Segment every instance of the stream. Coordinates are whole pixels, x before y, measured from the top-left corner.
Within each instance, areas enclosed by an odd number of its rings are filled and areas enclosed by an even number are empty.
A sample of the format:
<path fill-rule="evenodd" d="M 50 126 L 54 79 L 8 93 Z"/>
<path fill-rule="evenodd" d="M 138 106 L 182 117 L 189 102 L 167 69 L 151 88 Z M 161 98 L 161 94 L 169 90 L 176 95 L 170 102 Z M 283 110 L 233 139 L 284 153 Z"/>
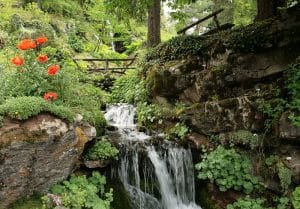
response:
<path fill-rule="evenodd" d="M 122 147 L 120 155 L 120 164 L 117 172 L 131 200 L 133 208 L 138 209 L 202 209 L 195 202 L 195 195 L 194 172 L 191 150 L 179 147 L 175 144 L 170 142 L 165 142 L 160 146 L 155 146 L 150 143 L 152 136 L 150 136 L 138 131 L 134 120 L 136 111 L 134 106 L 127 104 L 116 104 L 108 107 L 105 116 L 108 124 L 115 127 Z"/>

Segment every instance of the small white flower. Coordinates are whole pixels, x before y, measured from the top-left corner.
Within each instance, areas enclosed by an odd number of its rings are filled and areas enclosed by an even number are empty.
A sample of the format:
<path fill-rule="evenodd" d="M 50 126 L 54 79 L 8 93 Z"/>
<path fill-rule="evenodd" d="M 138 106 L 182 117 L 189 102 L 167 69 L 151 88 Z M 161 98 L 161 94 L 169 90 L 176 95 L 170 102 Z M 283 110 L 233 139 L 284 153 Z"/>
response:
<path fill-rule="evenodd" d="M 288 161 L 292 160 L 292 157 L 286 157 L 287 162 Z"/>
<path fill-rule="evenodd" d="M 255 134 L 252 135 L 255 137 L 259 136 L 255 133 Z"/>

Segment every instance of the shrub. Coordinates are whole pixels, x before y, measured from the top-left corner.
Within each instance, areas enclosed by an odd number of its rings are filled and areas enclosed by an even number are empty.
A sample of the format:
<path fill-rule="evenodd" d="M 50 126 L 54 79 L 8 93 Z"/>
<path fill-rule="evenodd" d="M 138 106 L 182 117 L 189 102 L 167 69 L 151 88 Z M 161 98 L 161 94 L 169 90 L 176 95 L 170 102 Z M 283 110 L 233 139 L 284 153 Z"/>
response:
<path fill-rule="evenodd" d="M 207 51 L 208 47 L 212 45 L 211 44 L 215 42 L 214 40 L 210 39 L 205 39 L 201 37 L 192 35 L 188 35 L 190 36 L 180 36 L 173 38 L 170 40 L 166 42 L 160 44 L 154 48 L 150 51 L 148 53 L 145 58 L 146 61 L 154 60 L 158 60 L 158 62 L 164 62 L 178 59 L 185 58 L 189 56 L 198 55 L 203 55 L 204 51 Z"/>
<path fill-rule="evenodd" d="M 29 118 L 30 117 L 37 115 L 42 112 L 49 112 L 63 119 L 67 119 L 69 122 L 73 122 L 74 118 L 74 112 L 69 108 L 62 106 L 53 104 L 48 102 L 41 98 L 37 97 L 17 97 L 19 98 L 14 98 L 7 100 L 1 105 L 0 106 L 0 115 L 3 116 L 9 116 L 10 118 L 14 118 L 20 120 L 24 120 Z"/>
<path fill-rule="evenodd" d="M 72 175 L 68 181 L 65 181 L 61 184 L 54 185 L 51 190 L 53 194 L 59 195 L 62 199 L 63 205 L 68 208 L 72 208 L 103 209 L 110 209 L 110 204 L 113 200 L 112 193 L 112 189 L 107 193 L 105 193 L 105 189 L 104 187 L 106 183 L 106 178 L 97 172 L 93 172 L 91 177 L 82 176 L 78 176 Z M 49 209 L 49 200 L 46 195 L 43 199 L 45 207 Z"/>
<path fill-rule="evenodd" d="M 277 165 L 278 172 L 278 176 L 280 180 L 281 190 L 282 188 L 283 193 L 286 194 L 288 193 L 289 186 L 291 185 L 292 179 L 292 174 L 290 170 L 291 169 L 289 169 L 281 162 L 279 162 L 275 165 Z"/>
<path fill-rule="evenodd" d="M 176 123 L 176 125 L 171 128 L 167 131 L 166 138 L 167 140 L 171 140 L 178 139 L 182 141 L 186 139 L 187 135 L 189 132 L 190 131 L 188 127 L 183 123 Z"/>
<path fill-rule="evenodd" d="M 215 182 L 219 187 L 220 191 L 225 191 L 232 188 L 236 190 L 243 191 L 248 194 L 252 192 L 255 187 L 257 186 L 258 182 L 257 178 L 251 175 L 251 164 L 249 158 L 238 153 L 233 149 L 226 149 L 222 146 L 218 146 L 217 149 L 210 153 L 203 156 L 203 161 L 197 164 L 196 163 L 196 168 L 199 172 L 198 173 L 198 178 L 203 180 L 208 179 L 212 182 Z"/>
<path fill-rule="evenodd" d="M 35 99 L 34 101 L 30 100 L 23 104 L 27 104 L 31 102 L 35 102 L 36 106 L 24 106 L 18 107 L 9 103 L 4 106 L 7 115 L 16 118 L 25 119 L 38 113 L 44 111 L 50 111 L 54 114 L 57 114 L 61 117 L 69 120 L 73 120 L 73 115 L 77 113 L 84 116 L 83 120 L 88 122 L 95 126 L 100 134 L 103 128 L 106 124 L 104 117 L 99 108 L 104 105 L 107 97 L 106 93 L 90 84 L 84 84 L 78 81 L 78 77 L 83 74 L 67 61 L 61 64 L 51 65 L 47 63 L 57 60 L 53 56 L 57 52 L 56 48 L 48 47 L 43 48 L 43 43 L 47 41 L 46 36 L 36 40 L 28 39 L 21 41 L 18 46 L 20 55 L 15 57 L 12 61 L 15 67 L 9 70 L 3 68 L 0 77 L 0 81 L 2 84 L 0 91 L 0 105 L 7 99 L 25 97 L 19 101 L 28 100 L 26 97 L 43 97 L 54 105 L 44 107 L 44 103 L 40 105 L 40 100 Z M 17 111 L 19 115 L 15 115 L 9 112 L 9 108 L 15 109 L 19 108 L 23 110 Z M 52 55 L 47 57 L 46 52 Z M 69 112 L 73 112 L 71 117 Z M 65 116 L 61 115 L 64 111 Z"/>
<path fill-rule="evenodd" d="M 144 85 L 144 81 L 142 80 L 141 79 L 137 70 L 128 70 L 124 75 L 115 80 L 114 84 L 111 90 L 111 102 L 116 103 L 129 103 L 136 104 L 139 102 L 143 102 L 147 100 L 148 99 L 148 95 L 145 89 Z"/>
<path fill-rule="evenodd" d="M 174 107 L 165 106 L 154 104 L 148 104 L 145 102 L 143 103 L 139 103 L 137 107 L 137 113 L 138 119 L 137 117 L 138 123 L 139 125 L 144 126 L 150 128 L 156 125 L 161 125 L 163 124 L 165 120 L 179 120 L 184 110 L 183 106 L 178 105 Z"/>
<path fill-rule="evenodd" d="M 238 199 L 237 201 L 232 204 L 227 205 L 226 209 L 267 209 L 262 205 L 264 204 L 264 200 L 260 198 L 255 199 L 251 199 L 251 198 L 247 196 L 246 198 L 242 199 Z"/>
<path fill-rule="evenodd" d="M 292 203 L 295 209 L 300 209 L 300 187 L 297 187 L 292 194 Z"/>
<path fill-rule="evenodd" d="M 294 112 L 290 115 L 290 119 L 292 119 L 295 125 L 300 126 L 300 116 L 296 115 L 295 112 L 300 112 L 300 63 L 297 63 L 292 65 L 288 68 L 287 73 L 286 87 L 288 91 L 289 97 L 289 105 L 288 103 L 289 108 Z"/>
<path fill-rule="evenodd" d="M 118 153 L 119 153 L 118 149 L 113 146 L 112 145 L 107 139 L 103 138 L 103 139 L 95 143 L 95 145 L 91 148 L 88 151 L 85 157 L 86 159 L 91 160 L 105 160 L 114 159 L 118 159 Z"/>

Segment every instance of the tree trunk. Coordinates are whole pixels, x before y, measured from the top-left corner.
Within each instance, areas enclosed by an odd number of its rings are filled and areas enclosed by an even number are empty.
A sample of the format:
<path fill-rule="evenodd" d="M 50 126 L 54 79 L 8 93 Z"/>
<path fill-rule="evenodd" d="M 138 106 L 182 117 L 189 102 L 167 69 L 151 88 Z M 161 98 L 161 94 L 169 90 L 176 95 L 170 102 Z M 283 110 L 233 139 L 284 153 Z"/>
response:
<path fill-rule="evenodd" d="M 148 32 L 147 43 L 148 47 L 153 47 L 160 43 L 161 41 L 160 27 L 161 21 L 160 10 L 161 12 L 161 4 L 160 0 L 153 0 L 153 4 L 150 9 L 149 7 L 148 14 Z"/>
<path fill-rule="evenodd" d="M 269 18 L 277 14 L 277 7 L 282 7 L 286 6 L 286 0 L 257 0 L 257 18 L 255 19 L 261 20 Z"/>

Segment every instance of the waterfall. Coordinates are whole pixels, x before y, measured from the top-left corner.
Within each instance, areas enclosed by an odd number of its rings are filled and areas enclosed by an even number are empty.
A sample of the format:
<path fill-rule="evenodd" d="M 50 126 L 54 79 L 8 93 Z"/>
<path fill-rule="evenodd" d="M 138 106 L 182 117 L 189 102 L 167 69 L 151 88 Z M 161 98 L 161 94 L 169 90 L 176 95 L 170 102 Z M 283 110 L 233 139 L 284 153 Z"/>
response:
<path fill-rule="evenodd" d="M 119 177 L 130 197 L 133 205 L 135 209 L 202 209 L 195 204 L 194 170 L 193 169 L 192 155 L 190 150 L 178 147 L 174 144 L 170 143 L 165 143 L 158 147 L 151 145 L 151 137 L 143 133 L 138 131 L 134 122 L 135 114 L 135 110 L 134 106 L 126 104 L 116 104 L 107 108 L 105 117 L 109 125 L 114 126 L 118 129 L 122 145 L 120 163 L 118 170 Z"/>

